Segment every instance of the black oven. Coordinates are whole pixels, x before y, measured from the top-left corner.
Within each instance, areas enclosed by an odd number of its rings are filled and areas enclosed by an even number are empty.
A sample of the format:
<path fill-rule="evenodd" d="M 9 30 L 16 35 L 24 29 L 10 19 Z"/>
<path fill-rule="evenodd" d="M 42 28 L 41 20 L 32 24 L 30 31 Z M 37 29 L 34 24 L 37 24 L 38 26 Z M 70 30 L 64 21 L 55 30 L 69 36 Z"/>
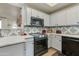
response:
<path fill-rule="evenodd" d="M 44 34 L 38 33 L 31 33 L 30 35 L 34 36 L 34 56 L 39 56 L 47 52 L 48 52 L 48 36 Z"/>
<path fill-rule="evenodd" d="M 39 26 L 43 27 L 44 25 L 44 19 L 39 18 L 35 17 L 31 17 L 31 26 Z"/>
<path fill-rule="evenodd" d="M 34 41 L 34 54 L 35 56 L 39 56 L 47 52 L 48 50 L 48 38 L 46 37 L 42 38 L 35 38 Z"/>

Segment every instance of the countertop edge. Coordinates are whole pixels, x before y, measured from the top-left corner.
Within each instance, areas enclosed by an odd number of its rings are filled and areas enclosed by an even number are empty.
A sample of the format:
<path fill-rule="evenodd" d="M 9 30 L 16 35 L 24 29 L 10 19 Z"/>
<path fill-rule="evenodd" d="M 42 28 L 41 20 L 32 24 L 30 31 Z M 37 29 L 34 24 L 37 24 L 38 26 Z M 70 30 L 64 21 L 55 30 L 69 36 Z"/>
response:
<path fill-rule="evenodd" d="M 26 42 L 16 42 L 18 43 L 9 44 L 0 46 L 0 48 L 1 48 L 14 45 L 24 43 Z"/>
<path fill-rule="evenodd" d="M 34 37 L 30 35 L 26 35 L 28 36 L 11 36 L 12 37 L 22 37 L 23 39 L 22 41 L 21 39 L 17 41 L 17 40 L 13 42 L 10 42 L 6 43 L 8 42 L 4 43 L 4 41 L 1 45 L 0 43 L 0 48 L 3 47 L 14 45 L 22 43 L 24 43 L 28 40 L 25 39 L 29 39 Z M 7 38 L 10 37 L 10 36 L 7 36 Z M 5 36 L 5 38 L 6 38 L 6 37 Z"/>
<path fill-rule="evenodd" d="M 70 37 L 79 38 L 79 35 L 71 34 L 62 34 L 52 33 L 48 33 L 48 36 L 50 34 L 54 35 L 65 36 Z"/>

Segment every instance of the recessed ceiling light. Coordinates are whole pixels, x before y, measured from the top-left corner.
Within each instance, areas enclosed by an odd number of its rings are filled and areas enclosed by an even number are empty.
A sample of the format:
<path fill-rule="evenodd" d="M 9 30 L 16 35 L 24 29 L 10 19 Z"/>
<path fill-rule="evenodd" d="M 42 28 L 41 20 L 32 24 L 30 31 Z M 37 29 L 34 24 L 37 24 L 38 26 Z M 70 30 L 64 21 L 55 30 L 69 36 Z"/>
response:
<path fill-rule="evenodd" d="M 58 4 L 59 3 L 47 3 L 47 5 L 50 5 L 48 6 L 52 7 Z"/>

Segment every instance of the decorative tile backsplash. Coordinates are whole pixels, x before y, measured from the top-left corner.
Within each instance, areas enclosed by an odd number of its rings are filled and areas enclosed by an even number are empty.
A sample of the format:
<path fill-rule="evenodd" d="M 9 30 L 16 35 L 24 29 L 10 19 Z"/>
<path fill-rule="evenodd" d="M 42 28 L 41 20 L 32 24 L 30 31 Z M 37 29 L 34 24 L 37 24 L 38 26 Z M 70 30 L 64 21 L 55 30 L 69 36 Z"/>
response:
<path fill-rule="evenodd" d="M 79 27 L 60 27 L 56 28 L 61 30 L 63 34 L 79 34 Z"/>
<path fill-rule="evenodd" d="M 74 34 L 79 35 L 79 27 L 55 27 L 51 29 L 56 31 L 57 30 L 61 30 L 63 34 Z M 18 34 L 19 30 L 13 29 L 2 29 L 4 30 L 0 30 L 0 33 L 4 36 L 8 36 L 11 35 L 9 36 L 14 35 L 20 35 Z M 48 28 L 36 27 L 25 27 L 24 30 L 26 33 L 35 33 L 40 32 L 44 29 L 50 29 Z M 54 33 L 54 32 L 53 31 L 53 33 Z"/>
<path fill-rule="evenodd" d="M 0 29 L 1 36 L 9 36 L 16 35 L 20 35 L 17 33 L 21 31 L 18 29 Z"/>
<path fill-rule="evenodd" d="M 34 33 L 41 32 L 43 28 L 37 27 L 39 28 L 35 27 L 25 27 L 24 31 L 28 33 Z"/>
<path fill-rule="evenodd" d="M 57 29 L 62 31 L 63 34 L 79 34 L 79 27 L 74 27 L 70 26 L 72 27 L 55 27 L 51 29 L 54 30 L 52 29 L 56 30 L 57 30 Z M 43 29 L 49 29 L 47 28 L 42 28 L 38 27 L 39 28 L 35 27 L 27 27 L 26 26 L 25 31 L 29 33 L 32 32 L 41 32 L 42 30 Z"/>

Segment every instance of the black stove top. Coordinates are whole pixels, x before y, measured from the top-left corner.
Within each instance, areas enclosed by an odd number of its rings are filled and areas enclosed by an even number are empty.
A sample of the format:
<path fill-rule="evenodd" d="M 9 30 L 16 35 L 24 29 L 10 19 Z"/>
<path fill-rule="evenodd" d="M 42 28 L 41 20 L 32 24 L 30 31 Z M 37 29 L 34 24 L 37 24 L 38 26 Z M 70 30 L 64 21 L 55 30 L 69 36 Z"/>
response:
<path fill-rule="evenodd" d="M 30 35 L 34 36 L 34 40 L 36 41 L 43 40 L 47 40 L 48 36 L 40 33 L 30 33 Z"/>
<path fill-rule="evenodd" d="M 39 37 L 42 38 L 43 37 L 47 37 L 47 35 L 39 33 L 31 33 L 29 34 L 35 37 Z"/>

